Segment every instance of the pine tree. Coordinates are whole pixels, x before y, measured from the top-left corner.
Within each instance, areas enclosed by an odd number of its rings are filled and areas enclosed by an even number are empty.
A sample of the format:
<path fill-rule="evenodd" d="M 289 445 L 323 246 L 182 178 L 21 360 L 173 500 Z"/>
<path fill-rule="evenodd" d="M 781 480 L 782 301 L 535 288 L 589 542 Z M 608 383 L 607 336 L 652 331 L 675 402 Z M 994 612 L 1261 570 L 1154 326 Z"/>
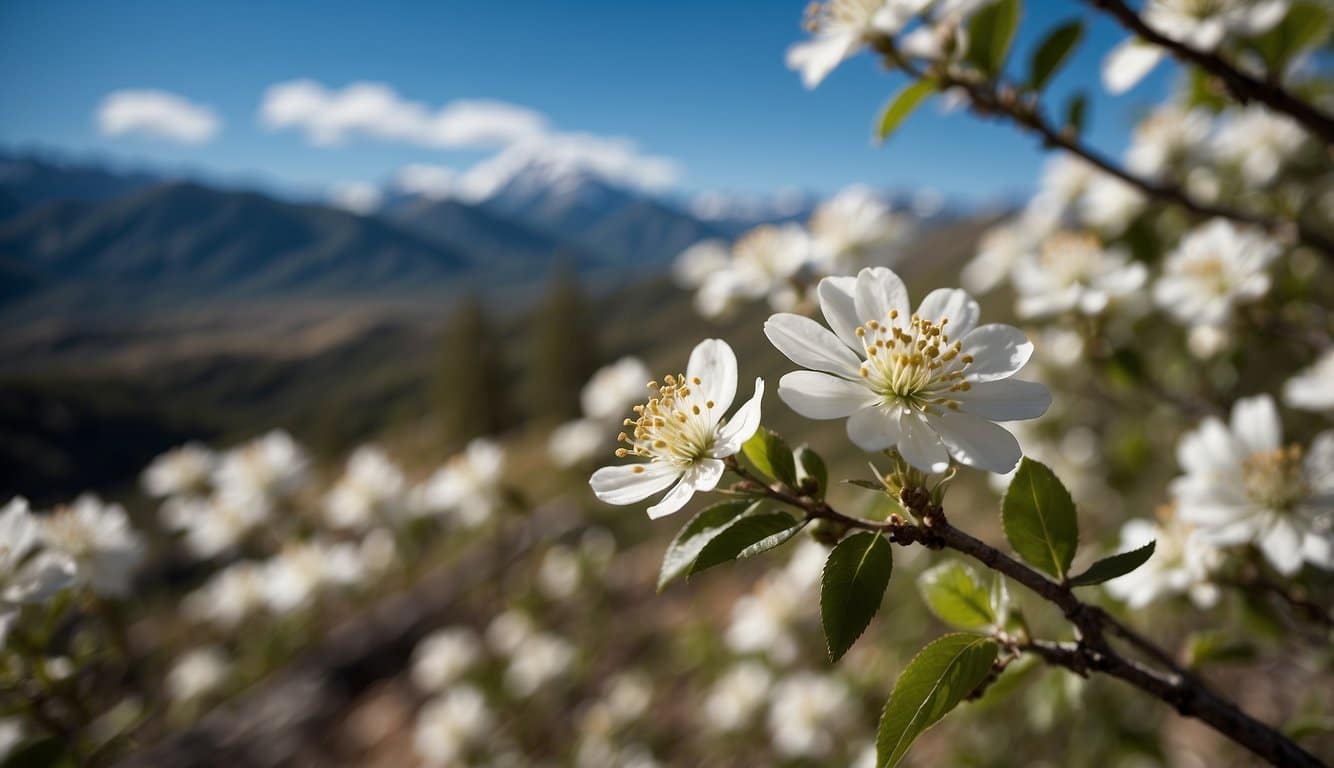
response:
<path fill-rule="evenodd" d="M 475 437 L 496 434 L 506 426 L 506 391 L 503 360 L 498 352 L 500 348 L 480 300 L 474 295 L 460 301 L 443 333 L 436 391 L 443 430 L 447 444 L 456 447 Z"/>
<path fill-rule="evenodd" d="M 559 266 L 554 273 L 544 301 L 528 322 L 524 403 L 528 414 L 536 421 L 548 425 L 578 417 L 580 413 L 579 393 L 595 369 L 597 357 L 595 339 L 584 311 L 585 300 L 573 272 Z"/>

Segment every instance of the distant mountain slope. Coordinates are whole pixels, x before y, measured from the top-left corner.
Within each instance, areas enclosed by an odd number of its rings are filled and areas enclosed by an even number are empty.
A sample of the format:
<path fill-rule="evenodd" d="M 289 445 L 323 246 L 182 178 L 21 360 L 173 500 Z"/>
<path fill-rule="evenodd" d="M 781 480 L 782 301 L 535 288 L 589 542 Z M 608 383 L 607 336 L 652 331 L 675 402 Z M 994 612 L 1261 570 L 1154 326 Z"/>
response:
<path fill-rule="evenodd" d="M 543 264 L 559 253 L 563 260 L 583 266 L 600 261 L 590 254 L 580 254 L 557 238 L 474 205 L 452 200 L 436 200 L 413 198 L 383 212 L 384 217 L 406 230 L 433 242 L 465 252 L 476 263 L 489 266 L 504 266 L 507 261 L 513 266 Z"/>
<path fill-rule="evenodd" d="M 0 263 L 24 266 L 47 287 L 87 286 L 108 300 L 141 296 L 165 298 L 283 293 L 366 293 L 396 289 L 416 289 L 451 278 L 473 266 L 463 254 L 376 220 L 318 206 L 288 204 L 254 193 L 222 192 L 187 183 L 163 184 L 104 203 L 62 202 L 38 206 L 0 225 Z"/>
<path fill-rule="evenodd" d="M 122 173 L 91 163 L 65 161 L 31 153 L 0 152 L 0 219 L 31 206 L 46 202 L 64 200 L 98 201 L 105 200 L 160 183 L 161 177 L 142 172 Z"/>

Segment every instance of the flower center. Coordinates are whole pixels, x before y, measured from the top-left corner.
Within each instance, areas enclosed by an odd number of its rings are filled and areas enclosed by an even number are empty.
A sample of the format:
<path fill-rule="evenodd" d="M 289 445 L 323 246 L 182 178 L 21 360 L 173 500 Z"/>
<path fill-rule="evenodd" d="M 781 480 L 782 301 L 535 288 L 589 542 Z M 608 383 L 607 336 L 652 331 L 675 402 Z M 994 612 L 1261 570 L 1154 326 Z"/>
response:
<path fill-rule="evenodd" d="M 1185 265 L 1184 272 L 1207 287 L 1208 291 L 1216 295 L 1224 295 L 1229 292 L 1228 277 L 1223 260 L 1217 253 L 1210 253 L 1202 257 L 1194 260 Z"/>
<path fill-rule="evenodd" d="M 942 318 L 938 323 L 926 320 L 915 314 L 910 319 L 906 330 L 897 323 L 899 313 L 892 309 L 887 324 L 873 320 L 855 330 L 863 345 L 865 360 L 860 367 L 860 373 L 871 388 L 882 396 L 884 405 L 903 405 L 929 412 L 933 407 L 958 408 L 959 402 L 951 396 L 955 393 L 968 391 L 972 386 L 964 379 L 965 371 L 974 359 L 969 355 L 961 354 L 962 341 L 952 340 L 944 330 L 949 318 Z"/>
<path fill-rule="evenodd" d="M 1242 461 L 1242 482 L 1247 497 L 1256 503 L 1273 510 L 1286 513 L 1291 511 L 1311 494 L 1302 465 L 1303 450 L 1298 444 L 1272 451 L 1253 454 Z"/>
<path fill-rule="evenodd" d="M 632 428 L 629 433 L 623 432 L 617 438 L 628 446 L 616 449 L 618 458 L 633 455 L 685 467 L 706 456 L 715 439 L 715 426 L 719 420 L 711 413 L 716 407 L 715 401 L 704 399 L 701 380 L 698 376 L 688 380 L 684 374 L 674 376 L 669 374 L 662 385 L 653 380 L 647 386 L 657 394 L 644 404 L 633 407 L 638 418 L 625 420 L 624 425 Z"/>
<path fill-rule="evenodd" d="M 813 3 L 807 8 L 804 25 L 811 34 L 830 27 L 859 27 L 869 26 L 870 20 L 883 4 L 883 0 L 829 0 L 823 4 Z"/>

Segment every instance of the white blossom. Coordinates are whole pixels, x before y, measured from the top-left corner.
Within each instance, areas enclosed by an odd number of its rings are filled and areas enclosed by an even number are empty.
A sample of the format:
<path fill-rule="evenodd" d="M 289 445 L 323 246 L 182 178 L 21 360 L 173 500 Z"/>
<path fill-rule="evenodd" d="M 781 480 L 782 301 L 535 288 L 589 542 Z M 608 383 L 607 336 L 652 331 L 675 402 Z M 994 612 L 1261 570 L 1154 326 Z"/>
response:
<path fill-rule="evenodd" d="M 548 456 L 557 467 L 568 468 L 575 467 L 592 461 L 609 441 L 609 433 L 606 423 L 595 419 L 581 418 L 564 423 L 553 430 L 548 440 Z"/>
<path fill-rule="evenodd" d="M 1026 228 L 1017 224 L 1004 224 L 993 227 L 985 232 L 980 241 L 977 254 L 965 265 L 960 275 L 961 284 L 967 290 L 978 295 L 988 293 L 1009 278 L 1016 264 L 1027 254 L 1036 248 L 1033 236 Z"/>
<path fill-rule="evenodd" d="M 378 523 L 398 517 L 405 501 L 406 483 L 403 473 L 382 450 L 374 446 L 361 446 L 350 456 L 344 473 L 325 498 L 324 519 L 332 528 L 342 530 L 364 530 Z"/>
<path fill-rule="evenodd" d="M 75 581 L 98 594 L 113 597 L 128 596 L 133 573 L 144 557 L 144 542 L 130 525 L 124 508 L 118 504 L 107 504 L 93 494 L 83 494 L 71 505 L 59 508 L 41 521 L 40 533 L 43 544 L 49 549 L 66 555 L 76 563 Z"/>
<path fill-rule="evenodd" d="M 812 262 L 813 245 L 809 234 L 797 224 L 764 224 L 749 231 L 733 245 L 731 261 L 725 267 L 709 276 L 701 286 L 696 297 L 696 308 L 705 317 L 715 318 L 726 314 L 739 302 L 766 297 L 772 307 L 792 308 L 800 298 L 793 281 L 801 270 Z"/>
<path fill-rule="evenodd" d="M 814 88 L 843 61 L 852 56 L 866 43 L 878 36 L 896 34 L 918 13 L 928 4 L 930 0 L 828 0 L 821 5 L 813 6 L 808 19 L 808 26 L 813 34 L 813 39 L 792 46 L 787 50 L 786 63 L 789 68 L 799 71 L 806 87 Z"/>
<path fill-rule="evenodd" d="M 1325 431 L 1316 437 L 1307 452 L 1296 445 L 1283 446 L 1281 422 L 1273 401 L 1267 394 L 1236 401 L 1229 425 L 1212 416 L 1178 442 L 1176 458 L 1187 474 L 1172 481 L 1171 488 L 1181 520 L 1195 525 L 1208 542 L 1218 546 L 1254 543 L 1279 573 L 1292 576 L 1305 561 L 1326 569 L 1334 568 L 1334 431 Z"/>
<path fill-rule="evenodd" d="M 1179 322 L 1190 327 L 1204 327 L 1221 330 L 1229 323 L 1235 306 L 1260 298 L 1269 291 L 1270 280 L 1267 270 L 1279 253 L 1280 246 L 1269 237 L 1254 230 L 1240 229 L 1227 220 L 1214 219 L 1186 235 L 1165 260 L 1163 273 L 1154 286 L 1154 299 L 1159 306 Z"/>
<path fill-rule="evenodd" d="M 144 490 L 150 495 L 157 497 L 167 497 L 180 495 L 191 496 L 202 495 L 210 488 L 212 476 L 217 467 L 218 457 L 214 451 L 198 443 L 188 443 L 156 457 L 144 472 L 141 479 Z"/>
<path fill-rule="evenodd" d="M 180 702 L 192 701 L 212 693 L 225 683 L 231 672 L 231 663 L 224 651 L 219 646 L 206 646 L 190 650 L 177 659 L 168 672 L 165 681 L 165 687 L 170 699 Z"/>
<path fill-rule="evenodd" d="M 439 692 L 451 685 L 476 664 L 481 655 L 481 642 L 473 631 L 465 627 L 454 627 L 436 631 L 419 642 L 413 654 L 411 672 L 411 680 L 423 692 Z"/>
<path fill-rule="evenodd" d="M 639 401 L 644 385 L 651 375 L 646 365 L 637 357 L 627 356 L 597 370 L 582 389 L 580 395 L 580 402 L 584 415 L 590 418 L 604 421 L 619 419 L 630 406 Z"/>
<path fill-rule="evenodd" d="M 1141 190 L 1117 177 L 1106 174 L 1099 174 L 1091 181 L 1080 202 L 1079 212 L 1081 221 L 1105 234 L 1117 235 L 1123 232 L 1127 227 L 1145 208 L 1148 198 Z"/>
<path fill-rule="evenodd" d="M 513 651 L 504 676 L 504 683 L 507 691 L 518 699 L 527 698 L 566 673 L 575 659 L 575 650 L 568 641 L 554 634 L 539 631 L 526 636 Z"/>
<path fill-rule="evenodd" d="M 1038 251 L 1022 258 L 1016 266 L 1013 279 L 1018 296 L 1017 311 L 1020 316 L 1028 318 L 1044 317 L 1075 311 L 1091 316 L 1100 314 L 1117 300 L 1127 300 L 1139 291 L 1147 281 L 1148 271 L 1143 264 L 1130 261 L 1128 254 L 1121 248 L 1105 248 L 1091 235 L 1062 231 L 1049 236 Z"/>
<path fill-rule="evenodd" d="M 721 732 L 733 732 L 746 727 L 767 700 L 772 684 L 772 676 L 765 664 L 755 661 L 741 661 L 730 667 L 712 686 L 704 701 L 702 713 L 702 724 L 710 730 Z"/>
<path fill-rule="evenodd" d="M 305 483 L 310 462 L 302 448 L 285 431 L 275 430 L 230 450 L 222 456 L 214 476 L 214 482 L 220 492 L 246 497 L 260 497 L 274 500 L 289 497 Z"/>
<path fill-rule="evenodd" d="M 1206 145 L 1211 127 L 1209 114 L 1200 108 L 1188 109 L 1174 105 L 1166 105 L 1158 108 L 1136 126 L 1132 144 L 1126 155 L 1126 164 L 1129 169 L 1139 174 L 1151 176 L 1160 176 L 1183 161 L 1197 156 Z"/>
<path fill-rule="evenodd" d="M 271 503 L 267 497 L 234 493 L 216 493 L 208 497 L 182 496 L 169 499 L 161 508 L 160 515 L 164 523 L 169 529 L 181 532 L 185 549 L 197 559 L 209 559 L 232 550 L 254 530 L 270 519 Z"/>
<path fill-rule="evenodd" d="M 426 766 L 457 766 L 467 764 L 467 754 L 492 728 L 494 717 L 482 693 L 471 686 L 456 686 L 426 703 L 418 714 L 413 734 L 413 747 Z"/>
<path fill-rule="evenodd" d="M 775 686 L 768 718 L 770 736 L 777 751 L 784 756 L 817 758 L 829 755 L 840 741 L 836 737 L 840 723 L 852 715 L 853 707 L 847 688 L 831 677 L 801 671 L 783 679 Z"/>
<path fill-rule="evenodd" d="M 0 509 L 0 647 L 3 647 L 7 635 L 22 605 L 43 602 L 73 582 L 76 566 L 72 559 L 60 552 L 38 552 L 41 535 L 39 521 L 30 513 L 27 500 L 19 497 L 11 500 Z"/>
<path fill-rule="evenodd" d="M 485 523 L 504 505 L 502 479 L 505 462 L 505 452 L 499 444 L 487 438 L 477 438 L 470 442 L 462 453 L 454 457 L 427 480 L 420 492 L 420 503 L 429 511 L 447 511 L 464 528 L 475 528 Z"/>
<path fill-rule="evenodd" d="M 1284 162 L 1298 151 L 1306 140 L 1306 134 L 1296 122 L 1286 116 L 1276 114 L 1258 105 L 1252 105 L 1237 112 L 1226 115 L 1221 122 L 1213 142 L 1213 149 L 1218 158 L 1238 165 L 1245 180 L 1254 185 L 1265 185 L 1274 180 Z"/>
<path fill-rule="evenodd" d="M 537 586 L 544 596 L 553 600 L 566 600 L 574 595 L 580 584 L 581 574 L 578 556 L 566 546 L 557 545 L 549 548 L 543 556 L 537 570 L 536 579 Z"/>
<path fill-rule="evenodd" d="M 765 324 L 766 337 L 790 360 L 810 370 L 785 374 L 779 385 L 779 397 L 799 414 L 814 419 L 846 419 L 849 439 L 865 451 L 882 451 L 894 446 L 911 465 L 927 472 L 945 472 L 951 456 L 963 464 L 990 471 L 1008 472 L 1021 457 L 1019 446 L 1011 434 L 993 422 L 1036 418 L 1046 411 L 1051 399 L 1045 386 L 1010 378 L 1025 365 L 1034 348 L 1019 329 L 999 324 L 976 326 L 980 307 L 964 290 L 939 289 L 929 294 L 913 313 L 903 281 L 888 268 L 864 269 L 855 277 L 824 278 L 819 285 L 820 306 L 832 332 L 811 319 L 791 314 L 773 315 Z"/>
<path fill-rule="evenodd" d="M 651 519 L 661 517 L 681 509 L 697 491 L 713 491 L 723 474 L 723 459 L 735 454 L 759 427 L 763 380 L 756 378 L 754 396 L 727 421 L 723 417 L 734 400 L 737 384 L 737 360 L 730 346 L 720 339 L 708 339 L 694 347 L 684 375 L 668 375 L 660 388 L 651 383 L 656 393 L 645 405 L 636 407 L 637 420 L 626 420 L 633 434 L 622 433 L 621 439 L 630 447 L 617 450 L 617 456 L 638 456 L 649 461 L 601 468 L 589 480 L 597 497 L 607 503 L 619 505 L 634 504 L 667 489 L 665 497 L 647 510 Z"/>
<path fill-rule="evenodd" d="M 217 572 L 201 587 L 187 596 L 183 604 L 184 612 L 195 621 L 208 622 L 224 630 L 234 629 L 253 612 L 264 605 L 264 570 L 261 565 L 248 561 L 239 561 Z"/>
<path fill-rule="evenodd" d="M 1127 521 L 1121 529 L 1118 552 L 1128 552 L 1146 545 L 1151 541 L 1156 542 L 1154 553 L 1148 561 L 1130 573 L 1107 582 L 1106 589 L 1113 596 L 1124 601 L 1134 610 L 1167 596 L 1185 594 L 1201 609 L 1212 607 L 1218 598 L 1218 588 L 1209 582 L 1211 574 L 1221 563 L 1221 552 L 1193 527 L 1169 511 L 1158 521 L 1135 519 Z"/>
<path fill-rule="evenodd" d="M 1300 371 L 1286 382 L 1283 392 L 1284 401 L 1289 407 L 1311 411 L 1327 411 L 1334 410 L 1334 348 L 1324 352 L 1312 365 Z"/>
<path fill-rule="evenodd" d="M 910 223 L 909 217 L 894 213 L 872 190 L 863 186 L 853 186 L 845 189 L 819 206 L 812 214 L 808 226 L 812 241 L 812 255 L 818 272 L 829 275 L 853 274 L 862 267 L 891 265 L 897 257 L 896 249 L 906 237 Z"/>
<path fill-rule="evenodd" d="M 676 282 L 684 288 L 694 289 L 704 284 L 711 275 L 726 268 L 731 258 L 730 250 L 726 242 L 716 239 L 708 239 L 696 243 L 680 253 L 673 263 L 672 274 Z"/>

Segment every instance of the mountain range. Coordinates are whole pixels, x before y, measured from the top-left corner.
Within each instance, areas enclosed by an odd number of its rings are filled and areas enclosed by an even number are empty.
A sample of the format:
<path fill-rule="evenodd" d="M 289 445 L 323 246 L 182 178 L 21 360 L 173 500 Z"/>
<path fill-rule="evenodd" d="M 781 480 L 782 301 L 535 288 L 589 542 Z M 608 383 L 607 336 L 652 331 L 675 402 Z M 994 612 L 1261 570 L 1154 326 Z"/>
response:
<path fill-rule="evenodd" d="M 401 196 L 372 215 L 360 215 L 322 204 L 286 200 L 266 193 L 216 188 L 197 182 L 142 173 L 120 173 L 97 165 L 55 161 L 35 155 L 0 154 L 0 305 L 13 317 L 91 308 L 106 309 L 170 306 L 201 299 L 239 299 L 255 296 L 387 295 L 433 291 L 460 283 L 519 282 L 544 279 L 553 260 L 587 274 L 656 272 L 679 251 L 699 239 L 723 235 L 723 231 L 668 204 L 609 183 L 590 173 L 569 172 L 553 175 L 548 168 L 521 168 L 484 200 L 470 202 Z"/>

